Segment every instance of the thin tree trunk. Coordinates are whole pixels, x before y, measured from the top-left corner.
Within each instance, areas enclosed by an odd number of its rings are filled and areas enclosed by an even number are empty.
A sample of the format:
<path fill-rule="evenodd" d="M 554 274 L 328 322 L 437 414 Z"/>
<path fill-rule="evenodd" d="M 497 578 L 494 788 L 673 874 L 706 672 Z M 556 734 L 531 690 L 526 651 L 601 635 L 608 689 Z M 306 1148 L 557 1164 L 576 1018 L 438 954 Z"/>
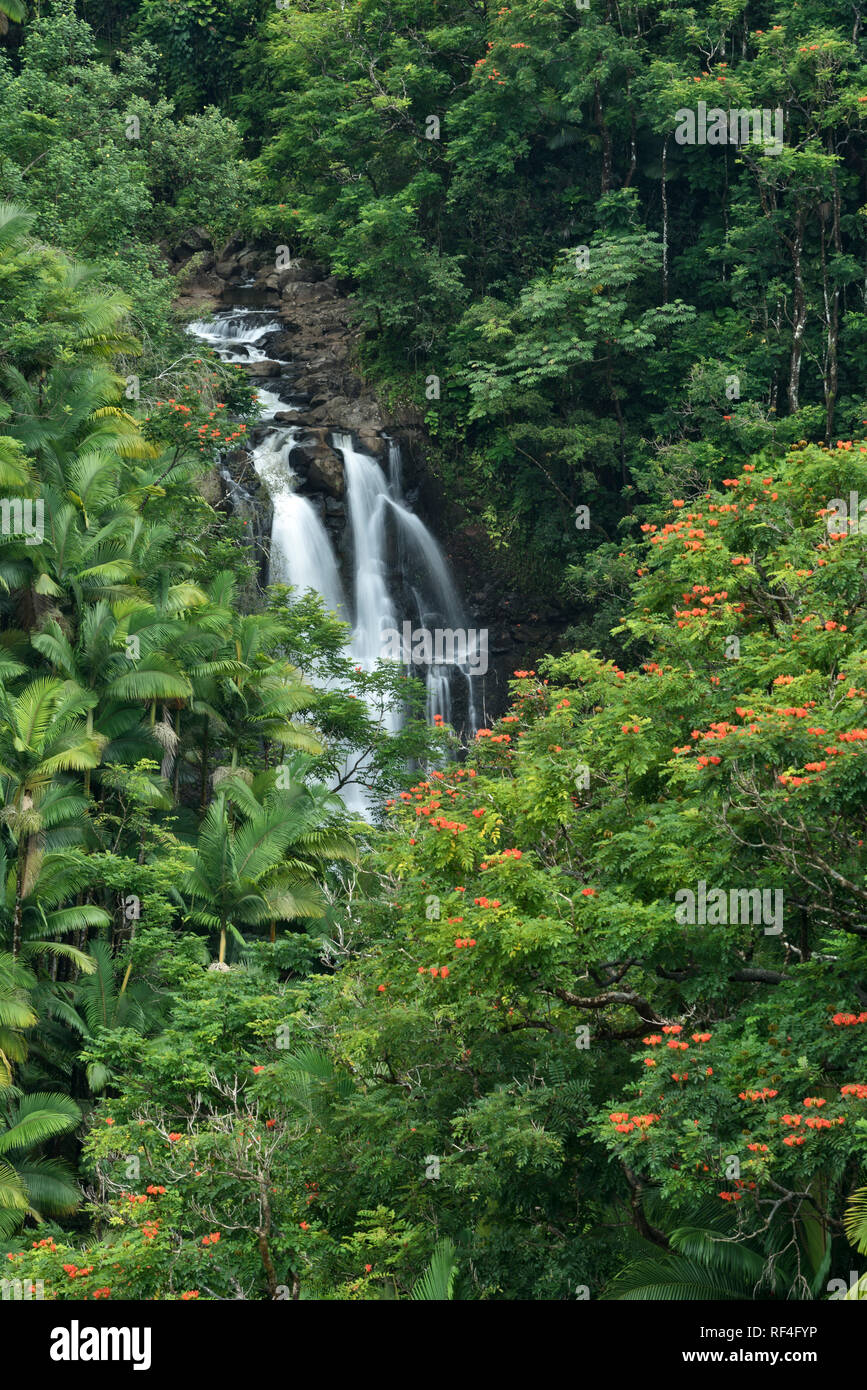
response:
<path fill-rule="evenodd" d="M 612 150 L 610 133 L 605 122 L 601 98 L 600 86 L 598 80 L 595 83 L 595 118 L 601 141 L 602 150 L 601 194 L 608 193 L 611 184 L 612 164 Z"/>
<path fill-rule="evenodd" d="M 207 778 L 209 743 L 209 720 L 206 716 L 204 726 L 204 732 L 202 742 L 201 769 L 200 800 L 200 810 L 205 811 L 207 803 Z"/>
<path fill-rule="evenodd" d="M 88 768 L 84 770 L 84 776 L 83 780 L 84 786 L 84 791 L 86 796 L 90 796 L 91 780 L 91 770 Z M 87 712 L 87 733 L 89 737 L 93 732 L 93 711 L 90 707 Z"/>
<path fill-rule="evenodd" d="M 267 1189 L 267 1184 L 264 1178 L 259 1176 L 259 1195 L 262 1214 L 262 1222 L 257 1232 L 257 1238 L 260 1255 L 265 1273 L 269 1296 L 274 1301 L 277 1297 L 277 1280 L 269 1245 L 269 1239 L 272 1224 L 270 1204 Z"/>
<path fill-rule="evenodd" d="M 669 224 L 667 182 L 667 161 L 668 135 L 663 141 L 661 190 L 663 222 L 662 249 L 662 297 L 664 305 L 668 303 L 669 295 Z"/>
<path fill-rule="evenodd" d="M 12 955 L 13 961 L 17 959 L 20 951 L 22 935 L 23 901 L 24 858 L 22 849 L 19 849 L 18 861 L 16 872 L 16 896 L 13 919 Z"/>
<path fill-rule="evenodd" d="M 623 186 L 630 187 L 637 171 L 637 140 L 635 110 L 631 98 L 631 91 L 629 82 L 627 79 L 627 97 L 629 101 L 630 121 L 630 160 L 628 173 Z"/>
<path fill-rule="evenodd" d="M 788 388 L 787 394 L 789 410 L 794 414 L 799 410 L 799 383 L 803 352 L 803 342 L 807 320 L 807 307 L 802 265 L 803 243 L 803 212 L 799 210 L 794 236 L 790 244 L 791 249 L 794 283 L 794 306 L 793 331 Z"/>
<path fill-rule="evenodd" d="M 825 379 L 826 417 L 826 443 L 830 441 L 833 429 L 838 389 L 838 355 L 841 288 L 838 282 L 831 291 L 827 314 L 828 322 Z M 832 245 L 838 256 L 842 251 L 842 242 L 840 224 L 841 200 L 836 178 L 834 176 L 832 207 L 833 212 L 832 231 Z M 826 303 L 828 299 L 828 280 L 825 262 L 825 249 L 823 236 L 823 274 L 825 278 Z"/>
<path fill-rule="evenodd" d="M 175 755 L 175 761 L 173 781 L 173 800 L 177 805 L 179 790 L 179 783 L 181 752 L 181 711 L 179 707 L 176 713 L 176 735 L 178 740 Z"/>

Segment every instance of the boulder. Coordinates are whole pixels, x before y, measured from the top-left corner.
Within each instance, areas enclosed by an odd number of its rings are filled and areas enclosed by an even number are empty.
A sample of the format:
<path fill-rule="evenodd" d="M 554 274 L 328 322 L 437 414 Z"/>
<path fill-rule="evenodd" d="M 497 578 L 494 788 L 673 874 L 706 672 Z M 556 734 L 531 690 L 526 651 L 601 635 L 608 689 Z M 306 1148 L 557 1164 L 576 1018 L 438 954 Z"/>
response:
<path fill-rule="evenodd" d="M 212 248 L 211 239 L 206 229 L 202 227 L 195 227 L 186 232 L 178 245 L 178 249 L 184 250 L 188 248 L 192 252 Z"/>
<path fill-rule="evenodd" d="M 362 428 L 357 431 L 357 439 L 358 447 L 364 452 L 378 459 L 386 454 L 387 448 L 386 440 L 378 433 L 371 429 Z"/>
<path fill-rule="evenodd" d="M 312 454 L 308 480 L 312 487 L 320 487 L 336 499 L 342 498 L 345 490 L 345 484 L 343 464 L 339 456 L 328 445 L 318 445 Z"/>
<path fill-rule="evenodd" d="M 220 255 L 221 259 L 235 258 L 246 245 L 245 239 L 239 234 L 235 234 L 225 245 L 221 250 Z"/>
<path fill-rule="evenodd" d="M 203 295 L 219 295 L 222 289 L 222 284 L 220 278 L 212 272 L 205 272 L 194 275 L 183 282 L 183 292 L 188 295 L 198 296 Z"/>
<path fill-rule="evenodd" d="M 281 272 L 284 284 L 303 282 L 313 283 L 321 281 L 326 277 L 323 269 L 305 258 L 297 258 L 292 261 L 289 267 Z"/>
<path fill-rule="evenodd" d="M 335 299 L 337 295 L 336 287 L 325 282 L 316 283 L 289 281 L 284 286 L 282 290 L 282 297 L 284 301 L 294 305 L 306 304 Z"/>
<path fill-rule="evenodd" d="M 311 488 L 323 491 L 338 500 L 344 496 L 345 481 L 342 458 L 328 445 L 328 430 L 316 429 L 297 439 L 289 455 L 289 465 L 305 477 Z"/>

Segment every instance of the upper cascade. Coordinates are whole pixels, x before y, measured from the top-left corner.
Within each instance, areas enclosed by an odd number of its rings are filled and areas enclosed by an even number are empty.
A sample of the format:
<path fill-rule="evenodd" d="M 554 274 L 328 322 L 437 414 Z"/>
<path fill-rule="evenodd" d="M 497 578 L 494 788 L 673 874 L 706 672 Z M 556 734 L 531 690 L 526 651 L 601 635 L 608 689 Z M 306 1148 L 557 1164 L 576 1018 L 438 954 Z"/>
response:
<path fill-rule="evenodd" d="M 353 434 L 339 429 L 316 431 L 329 445 L 319 444 L 320 461 L 304 480 L 295 465 L 305 457 L 300 446 L 307 431 L 289 421 L 299 407 L 292 399 L 289 385 L 269 376 L 269 388 L 256 389 L 265 431 L 257 431 L 250 459 L 273 504 L 268 579 L 320 594 L 328 608 L 351 625 L 348 649 L 356 665 L 370 672 L 381 658 L 395 659 L 426 681 L 428 722 L 451 722 L 459 707 L 463 736 L 471 739 L 480 725 L 480 690 L 484 669 L 478 634 L 467 629 L 465 612 L 442 550 L 425 523 L 409 508 L 403 495 L 400 447 L 390 438 L 385 469 L 370 451 L 357 447 Z M 266 310 L 231 307 L 188 325 L 188 333 L 213 346 L 223 361 L 244 366 L 280 361 L 267 355 L 268 338 L 281 330 L 280 320 Z"/>

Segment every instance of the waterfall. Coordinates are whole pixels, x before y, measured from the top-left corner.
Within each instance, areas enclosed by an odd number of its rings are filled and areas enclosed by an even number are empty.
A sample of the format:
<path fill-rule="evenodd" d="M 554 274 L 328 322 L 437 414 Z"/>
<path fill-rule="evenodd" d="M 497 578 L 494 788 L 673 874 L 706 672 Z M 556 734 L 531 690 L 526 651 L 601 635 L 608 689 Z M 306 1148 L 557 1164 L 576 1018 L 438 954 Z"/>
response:
<path fill-rule="evenodd" d="M 346 620 L 346 606 L 336 558 L 325 528 L 311 502 L 294 490 L 293 484 L 298 478 L 287 461 L 298 432 L 294 427 L 272 429 L 253 451 L 253 462 L 257 473 L 267 486 L 273 505 L 269 573 L 270 582 L 291 584 L 300 595 L 310 588 L 321 595 L 327 608 Z"/>
<path fill-rule="evenodd" d="M 388 485 L 381 469 L 371 457 L 355 450 L 349 436 L 337 433 L 333 437 L 334 446 L 343 454 L 349 518 L 353 543 L 355 622 L 351 645 L 354 658 L 367 671 L 373 670 L 382 653 L 384 629 L 397 627 L 397 617 L 386 580 L 385 512 L 388 501 Z"/>
<path fill-rule="evenodd" d="M 217 315 L 210 321 L 195 321 L 187 325 L 187 333 L 212 345 L 223 362 L 245 365 L 268 360 L 267 355 L 257 345 L 260 340 L 269 334 L 281 330 L 280 320 L 271 313 L 253 309 L 238 308 Z"/>
<path fill-rule="evenodd" d="M 348 647 L 355 664 L 370 672 L 383 655 L 386 634 L 400 634 L 400 658 L 405 666 L 424 673 L 427 721 L 452 719 L 454 679 L 465 682 L 469 736 L 480 727 L 475 692 L 478 681 L 479 651 L 466 627 L 464 612 L 446 561 L 432 533 L 404 502 L 399 447 L 390 440 L 387 473 L 372 456 L 355 448 L 349 433 L 334 432 L 331 443 L 343 460 L 351 553 L 345 575 L 347 596 L 332 541 L 313 503 L 297 491 L 297 476 L 288 461 L 299 432 L 296 426 L 274 424 L 252 450 L 252 463 L 274 502 L 269 579 L 293 585 L 299 594 L 310 588 L 321 595 L 327 607 L 353 625 Z M 223 361 L 242 365 L 271 360 L 258 344 L 281 327 L 279 319 L 262 310 L 233 308 L 187 326 L 189 334 L 212 345 Z M 466 661 L 419 660 L 408 637 L 416 630 L 466 634 Z M 272 389 L 256 388 L 263 422 L 273 421 L 275 414 L 298 409 L 281 399 L 278 382 Z M 366 809 L 357 789 L 345 787 L 346 804 Z M 385 721 L 392 731 L 400 726 L 400 714 L 395 710 Z"/>

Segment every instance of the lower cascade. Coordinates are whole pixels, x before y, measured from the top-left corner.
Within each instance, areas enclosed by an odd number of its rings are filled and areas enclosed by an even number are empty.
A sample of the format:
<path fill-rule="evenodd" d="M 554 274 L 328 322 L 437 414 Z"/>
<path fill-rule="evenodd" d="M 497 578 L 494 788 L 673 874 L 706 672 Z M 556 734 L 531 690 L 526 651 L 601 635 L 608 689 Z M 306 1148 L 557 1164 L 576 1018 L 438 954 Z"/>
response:
<path fill-rule="evenodd" d="M 268 580 L 292 586 L 299 594 L 310 589 L 321 595 L 326 607 L 352 626 L 347 648 L 356 664 L 369 672 L 381 658 L 394 659 L 424 679 L 427 693 L 426 715 L 429 722 L 451 722 L 460 707 L 459 733 L 468 740 L 480 726 L 481 683 L 487 667 L 487 633 L 468 629 L 462 603 L 436 538 L 403 499 L 400 445 L 389 439 L 387 472 L 372 455 L 356 447 L 350 433 L 329 431 L 330 445 L 343 462 L 347 540 L 340 544 L 333 525 L 326 525 L 322 495 L 302 495 L 303 482 L 290 460 L 304 430 L 285 421 L 285 415 L 300 408 L 282 397 L 279 389 L 257 388 L 262 422 L 269 428 L 250 451 L 253 465 L 273 503 Z M 188 333 L 213 346 L 222 360 L 244 366 L 270 361 L 261 344 L 281 329 L 281 321 L 268 311 L 231 307 L 188 326 Z M 399 728 L 400 714 L 391 712 L 390 728 Z"/>

